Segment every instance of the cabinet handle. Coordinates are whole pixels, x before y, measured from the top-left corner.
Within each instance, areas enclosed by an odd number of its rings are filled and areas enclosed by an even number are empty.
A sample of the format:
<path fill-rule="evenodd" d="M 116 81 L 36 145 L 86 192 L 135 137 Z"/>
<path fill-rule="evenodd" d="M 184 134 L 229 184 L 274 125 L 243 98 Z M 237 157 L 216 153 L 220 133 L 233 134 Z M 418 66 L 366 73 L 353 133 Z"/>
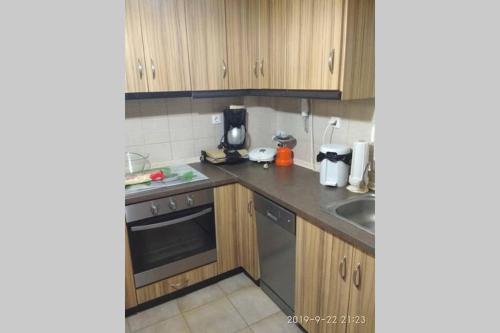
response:
<path fill-rule="evenodd" d="M 151 62 L 152 78 L 155 79 L 156 75 L 156 68 L 152 59 L 151 60 L 150 58 Z"/>
<path fill-rule="evenodd" d="M 262 59 L 260 63 L 260 71 L 262 76 L 264 76 L 264 72 L 263 65 L 264 60 Z"/>
<path fill-rule="evenodd" d="M 254 65 L 254 74 L 257 79 L 258 77 L 258 61 L 256 61 Z"/>
<path fill-rule="evenodd" d="M 334 49 L 331 49 L 330 54 L 329 52 L 328 64 L 330 72 L 333 74 L 334 64 L 333 65 L 334 59 Z"/>
<path fill-rule="evenodd" d="M 339 268 L 339 272 L 341 277 L 345 282 L 346 276 L 346 257 L 345 255 L 340 263 Z"/>
<path fill-rule="evenodd" d="M 186 287 L 188 283 L 188 279 L 187 279 L 182 282 L 177 283 L 173 284 L 170 284 L 170 285 L 172 288 L 177 290 L 182 288 Z"/>
<path fill-rule="evenodd" d="M 353 282 L 356 288 L 360 289 L 361 277 L 361 270 L 360 263 L 358 263 L 355 270 L 354 269 L 353 276 Z"/>
<path fill-rule="evenodd" d="M 249 214 L 252 218 L 253 216 L 253 200 L 250 200 L 249 205 Z"/>
<path fill-rule="evenodd" d="M 143 67 L 140 59 L 139 58 L 137 59 L 138 63 L 139 76 L 142 81 L 143 73 Z"/>
<path fill-rule="evenodd" d="M 222 61 L 223 65 L 222 67 L 223 71 L 223 78 L 225 78 L 227 73 L 227 67 L 225 62 L 224 60 Z"/>

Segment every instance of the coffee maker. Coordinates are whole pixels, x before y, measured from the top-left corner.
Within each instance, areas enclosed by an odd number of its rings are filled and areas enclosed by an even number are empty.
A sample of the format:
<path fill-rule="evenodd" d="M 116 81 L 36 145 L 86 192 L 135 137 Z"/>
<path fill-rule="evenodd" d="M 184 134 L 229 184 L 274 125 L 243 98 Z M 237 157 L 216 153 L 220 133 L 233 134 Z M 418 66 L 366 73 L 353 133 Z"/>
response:
<path fill-rule="evenodd" d="M 219 149 L 223 149 L 226 156 L 226 163 L 234 163 L 245 160 L 247 156 L 241 155 L 242 149 L 245 149 L 246 139 L 246 119 L 247 113 L 245 108 L 241 107 L 234 108 L 236 107 L 231 107 L 223 111 L 224 119 L 224 135 L 218 147 Z"/>
<path fill-rule="evenodd" d="M 219 146 L 220 149 L 226 149 L 231 151 L 241 149 L 245 147 L 246 137 L 246 109 L 241 108 L 239 109 L 226 109 L 223 111 L 224 119 L 224 136 Z"/>

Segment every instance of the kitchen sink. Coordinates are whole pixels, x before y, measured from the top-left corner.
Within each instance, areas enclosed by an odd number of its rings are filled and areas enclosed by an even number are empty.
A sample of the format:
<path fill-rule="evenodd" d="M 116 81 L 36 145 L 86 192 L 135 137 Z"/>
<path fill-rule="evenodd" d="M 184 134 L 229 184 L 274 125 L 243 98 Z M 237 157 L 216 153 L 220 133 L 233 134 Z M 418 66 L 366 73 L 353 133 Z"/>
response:
<path fill-rule="evenodd" d="M 375 233 L 375 194 L 369 193 L 364 195 L 352 198 L 336 203 L 325 208 L 328 213 L 357 226 L 373 234 Z"/>

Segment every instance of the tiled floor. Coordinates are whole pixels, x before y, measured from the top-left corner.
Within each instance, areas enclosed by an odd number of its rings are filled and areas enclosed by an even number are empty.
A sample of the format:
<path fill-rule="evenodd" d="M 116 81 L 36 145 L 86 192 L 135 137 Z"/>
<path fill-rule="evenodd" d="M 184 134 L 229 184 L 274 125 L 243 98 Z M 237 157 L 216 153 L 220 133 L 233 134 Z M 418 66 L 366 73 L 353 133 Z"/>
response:
<path fill-rule="evenodd" d="M 288 324 L 286 315 L 247 277 L 242 273 L 177 299 L 168 302 L 126 318 L 126 332 L 141 333 L 260 333 L 301 333 L 300 329 L 292 324 Z"/>

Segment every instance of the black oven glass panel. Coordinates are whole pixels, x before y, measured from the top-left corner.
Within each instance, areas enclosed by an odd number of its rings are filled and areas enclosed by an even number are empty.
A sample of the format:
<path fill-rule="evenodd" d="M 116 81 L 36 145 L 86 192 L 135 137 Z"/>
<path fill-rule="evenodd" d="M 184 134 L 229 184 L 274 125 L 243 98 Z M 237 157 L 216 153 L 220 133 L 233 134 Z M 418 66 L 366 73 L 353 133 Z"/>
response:
<path fill-rule="evenodd" d="M 186 258 L 201 253 L 211 250 L 216 249 L 215 223 L 213 208 L 213 204 L 207 205 L 150 218 L 128 224 L 129 241 L 131 249 L 134 272 L 136 274 Z M 177 220 L 184 220 L 184 221 L 169 225 L 168 222 L 174 222 Z M 150 229 L 140 230 L 145 227 L 151 227 Z"/>

